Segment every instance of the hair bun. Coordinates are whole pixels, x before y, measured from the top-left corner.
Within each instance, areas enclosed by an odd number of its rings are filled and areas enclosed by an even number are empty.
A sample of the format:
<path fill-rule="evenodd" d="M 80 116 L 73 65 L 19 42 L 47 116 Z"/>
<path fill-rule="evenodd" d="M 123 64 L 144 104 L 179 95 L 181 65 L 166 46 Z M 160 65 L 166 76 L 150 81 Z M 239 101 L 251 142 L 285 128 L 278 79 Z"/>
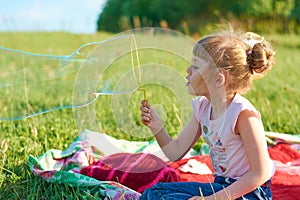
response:
<path fill-rule="evenodd" d="M 262 41 L 264 42 L 254 44 L 254 45 L 250 51 L 252 52 L 248 53 L 247 51 L 247 61 L 249 68 L 251 71 L 253 75 L 255 75 L 259 77 L 263 76 L 267 72 L 274 66 L 275 62 L 274 56 L 275 54 L 270 45 L 265 41 Z"/>

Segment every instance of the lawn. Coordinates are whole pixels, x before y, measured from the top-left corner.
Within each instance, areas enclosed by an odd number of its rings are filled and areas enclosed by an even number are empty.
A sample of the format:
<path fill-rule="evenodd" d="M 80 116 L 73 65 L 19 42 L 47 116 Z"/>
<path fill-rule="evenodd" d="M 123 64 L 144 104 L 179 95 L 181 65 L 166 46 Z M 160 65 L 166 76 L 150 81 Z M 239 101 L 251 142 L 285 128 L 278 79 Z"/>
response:
<path fill-rule="evenodd" d="M 139 103 L 143 96 L 142 92 L 135 92 L 131 95 L 117 96 L 100 96 L 92 106 L 96 114 L 97 124 L 89 122 L 83 125 L 78 125 L 79 121 L 74 115 L 74 110 L 68 108 L 50 112 L 26 119 L 10 121 L 0 121 L 0 199 L 96 199 L 92 196 L 68 185 L 51 184 L 33 175 L 29 170 L 26 161 L 29 155 L 38 156 L 51 148 L 64 150 L 75 138 L 83 128 L 97 129 L 115 137 L 131 140 L 150 140 L 151 138 L 145 130 L 141 128 L 136 133 L 132 124 L 126 125 L 125 115 L 135 120 L 136 125 L 140 125 L 139 118 Z M 253 87 L 246 95 L 262 114 L 265 130 L 293 134 L 300 134 L 300 129 L 298 125 L 300 120 L 300 83 L 298 79 L 300 75 L 300 37 L 296 35 L 266 35 L 267 39 L 271 40 L 276 52 L 276 66 L 263 79 L 255 81 Z M 60 55 L 68 55 L 84 43 L 95 41 L 100 41 L 108 38 L 111 34 L 101 33 L 90 35 L 83 35 L 63 33 L 48 33 L 39 32 L 35 33 L 0 33 L 0 46 L 43 54 Z M 160 84 L 148 84 L 143 86 L 147 92 L 147 97 L 151 103 L 156 105 L 163 114 L 167 130 L 174 136 L 185 122 L 181 117 L 181 103 L 179 95 L 169 88 L 174 86 L 165 87 Z M 32 98 L 31 106 L 47 107 L 50 103 L 71 92 L 70 88 L 64 86 L 43 84 L 43 88 L 35 87 L 39 91 L 47 91 L 46 95 L 30 97 L 25 95 L 24 98 Z M 174 65 L 179 66 L 185 61 L 179 60 L 170 60 L 162 56 L 170 66 Z M 151 60 L 151 52 L 144 51 L 140 53 L 141 60 Z M 185 77 L 184 66 L 176 69 L 179 75 Z M 116 73 L 117 67 L 107 71 L 107 77 Z M 15 93 L 21 96 L 14 101 L 22 102 L 23 95 L 21 90 Z M 91 111 L 87 107 L 79 109 L 79 114 Z M 74 81 L 74 73 L 73 77 L 63 76 L 62 80 Z M 1 97 L 5 98 L 4 92 L 7 87 L 1 85 Z M 8 69 L 1 67 L 1 78 L 5 75 Z M 130 61 L 125 58 L 118 63 L 127 62 L 130 69 Z M 62 103 L 69 102 L 73 100 L 61 98 Z M 4 111 L 8 105 L 4 105 L 2 101 L 0 105 Z M 14 114 L 23 114 L 18 109 Z M 162 54 L 155 54 L 155 60 Z M 24 69 L 24 62 L 20 66 Z M 135 132 L 128 135 L 128 131 Z M 49 73 L 53 70 L 47 68 Z M 187 93 L 182 95 L 188 97 Z M 37 63 L 44 67 L 42 63 Z M 120 123 L 125 126 L 120 127 Z"/>

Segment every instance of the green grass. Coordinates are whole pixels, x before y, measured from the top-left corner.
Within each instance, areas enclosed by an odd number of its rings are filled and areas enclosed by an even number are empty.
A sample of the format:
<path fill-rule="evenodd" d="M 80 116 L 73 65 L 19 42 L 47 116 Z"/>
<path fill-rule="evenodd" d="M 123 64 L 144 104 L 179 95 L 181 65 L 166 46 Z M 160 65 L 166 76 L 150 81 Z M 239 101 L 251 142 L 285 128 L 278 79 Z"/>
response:
<path fill-rule="evenodd" d="M 0 199 L 81 199 L 85 198 L 90 199 L 95 199 L 77 188 L 68 187 L 68 185 L 52 184 L 46 182 L 40 178 L 35 176 L 29 171 L 26 161 L 29 154 L 37 156 L 52 148 L 59 149 L 65 149 L 80 131 L 71 109 L 63 109 L 27 119 L 15 121 L 0 121 Z M 300 133 L 298 124 L 300 120 L 299 108 L 300 102 L 300 83 L 298 79 L 300 75 L 300 37 L 296 35 L 268 35 L 266 38 L 271 40 L 277 54 L 276 58 L 277 64 L 263 79 L 255 81 L 253 87 L 246 95 L 249 99 L 261 112 L 266 130 L 295 134 Z M 107 38 L 111 35 L 103 33 L 92 35 L 79 35 L 63 33 L 44 33 L 0 33 L 0 46 L 38 53 L 61 55 L 67 55 L 83 44 L 92 41 L 99 41 Z M 158 104 L 162 102 L 166 111 L 166 129 L 175 137 L 183 122 L 178 120 L 181 112 L 178 96 L 164 86 L 149 84 L 145 86 L 147 93 L 147 97 L 152 104 Z M 91 128 L 96 128 L 110 135 L 131 140 L 141 139 L 139 133 L 127 134 L 116 125 L 111 104 L 112 96 L 102 96 L 95 103 L 97 123 L 98 127 L 91 124 Z M 129 103 L 115 105 L 118 110 L 117 115 L 129 115 L 139 126 L 139 104 L 143 96 L 141 92 L 136 92 L 128 97 Z M 48 90 L 49 94 L 38 101 L 29 102 L 34 106 L 44 107 L 46 102 L 50 102 L 56 99 L 55 94 L 60 87 Z M 146 52 L 141 52 L 141 59 L 152 60 Z M 184 62 L 171 60 L 169 64 L 179 65 Z M 185 66 L 181 66 L 180 73 L 184 76 L 184 70 Z M 124 105 L 134 112 L 128 114 Z M 113 70 L 106 73 L 115 75 L 116 71 Z M 82 108 L 82 113 L 88 112 L 87 108 Z M 148 140 L 152 137 L 143 137 L 142 139 Z M 87 123 L 85 127 L 89 128 L 89 121 Z M 140 134 L 146 134 L 143 129 Z"/>

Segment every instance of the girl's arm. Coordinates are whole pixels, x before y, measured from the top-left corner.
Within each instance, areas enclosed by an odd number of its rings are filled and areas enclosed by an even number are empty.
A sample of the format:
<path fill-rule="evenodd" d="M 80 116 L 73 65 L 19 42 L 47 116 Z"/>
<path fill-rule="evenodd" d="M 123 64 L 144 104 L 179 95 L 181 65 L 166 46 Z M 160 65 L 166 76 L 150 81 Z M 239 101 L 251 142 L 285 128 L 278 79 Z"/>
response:
<path fill-rule="evenodd" d="M 246 110 L 241 112 L 238 118 L 236 126 L 236 133 L 241 135 L 242 140 L 246 150 L 247 155 L 250 165 L 250 170 L 235 182 L 229 186 L 225 189 L 218 192 L 204 199 L 234 199 L 246 194 L 252 191 L 264 183 L 271 178 L 272 174 L 273 165 L 268 153 L 266 141 L 263 126 L 255 113 L 251 111 Z"/>
<path fill-rule="evenodd" d="M 149 127 L 165 155 L 172 161 L 180 160 L 192 147 L 201 135 L 201 130 L 198 121 L 194 115 L 193 115 L 188 123 L 175 140 L 164 130 L 163 125 L 156 111 L 149 105 L 148 101 L 142 101 L 142 105 L 140 109 L 141 109 L 142 113 L 141 119 L 144 124 Z"/>

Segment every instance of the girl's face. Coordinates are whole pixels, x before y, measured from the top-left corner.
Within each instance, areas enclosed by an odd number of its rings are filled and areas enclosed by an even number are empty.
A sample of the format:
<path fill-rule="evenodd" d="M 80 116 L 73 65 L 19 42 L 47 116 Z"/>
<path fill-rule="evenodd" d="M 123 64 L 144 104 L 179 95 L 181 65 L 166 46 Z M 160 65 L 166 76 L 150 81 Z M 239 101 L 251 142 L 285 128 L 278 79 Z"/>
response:
<path fill-rule="evenodd" d="M 209 98 L 209 90 L 208 86 L 209 82 L 207 76 L 209 65 L 205 60 L 200 58 L 196 56 L 193 56 L 192 63 L 187 69 L 188 76 L 186 76 L 187 81 L 186 85 L 190 94 L 196 96 L 205 96 Z"/>

